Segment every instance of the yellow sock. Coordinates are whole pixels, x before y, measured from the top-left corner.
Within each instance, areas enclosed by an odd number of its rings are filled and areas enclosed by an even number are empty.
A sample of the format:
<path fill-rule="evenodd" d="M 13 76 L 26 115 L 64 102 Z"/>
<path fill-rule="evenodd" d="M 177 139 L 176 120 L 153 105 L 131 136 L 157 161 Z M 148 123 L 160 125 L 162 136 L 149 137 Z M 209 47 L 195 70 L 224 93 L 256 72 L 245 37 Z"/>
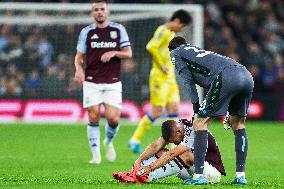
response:
<path fill-rule="evenodd" d="M 142 119 L 140 121 L 137 128 L 136 129 L 133 135 L 132 139 L 137 142 L 140 142 L 142 138 L 149 130 L 152 125 L 152 124 L 154 120 L 150 117 L 150 119 L 148 115 L 144 115 Z"/>

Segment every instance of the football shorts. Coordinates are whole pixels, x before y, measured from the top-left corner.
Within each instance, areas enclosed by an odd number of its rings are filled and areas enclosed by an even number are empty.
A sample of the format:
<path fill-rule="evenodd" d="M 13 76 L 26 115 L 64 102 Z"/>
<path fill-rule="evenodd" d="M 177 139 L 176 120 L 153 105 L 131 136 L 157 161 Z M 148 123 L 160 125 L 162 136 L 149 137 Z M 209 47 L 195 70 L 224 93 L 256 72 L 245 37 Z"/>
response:
<path fill-rule="evenodd" d="M 165 106 L 169 103 L 178 102 L 180 101 L 179 90 L 178 86 L 175 80 L 164 79 L 160 77 L 150 77 L 150 82 L 149 80 L 150 88 L 150 101 L 151 105 L 162 106 L 164 107 Z"/>
<path fill-rule="evenodd" d="M 228 66 L 216 77 L 212 83 L 206 96 L 197 114 L 202 117 L 214 117 L 219 116 L 226 115 L 227 111 L 232 115 L 246 116 L 248 109 L 250 101 L 251 101 L 254 84 L 253 79 L 251 75 L 248 70 L 246 70 L 244 66 Z"/>
<path fill-rule="evenodd" d="M 121 82 L 119 82 L 108 84 L 100 84 L 84 81 L 83 84 L 83 107 L 86 108 L 104 103 L 115 107 L 121 109 L 122 105 L 122 86 Z"/>

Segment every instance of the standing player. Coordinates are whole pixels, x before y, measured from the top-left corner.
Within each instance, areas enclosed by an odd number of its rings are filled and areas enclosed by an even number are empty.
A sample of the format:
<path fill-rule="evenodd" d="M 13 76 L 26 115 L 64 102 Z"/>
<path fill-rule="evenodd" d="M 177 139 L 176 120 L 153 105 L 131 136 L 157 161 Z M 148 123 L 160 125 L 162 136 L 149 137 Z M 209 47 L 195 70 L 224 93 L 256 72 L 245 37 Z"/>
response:
<path fill-rule="evenodd" d="M 105 109 L 105 115 L 107 122 L 105 126 L 106 132 L 106 137 L 104 141 L 104 144 L 106 148 L 106 158 L 112 163 L 116 158 L 116 154 L 112 142 L 118 130 L 121 111 L 122 97 L 122 88 L 120 80 L 120 60 L 133 57 L 127 33 L 124 27 L 120 24 L 108 21 L 109 10 L 105 0 L 97 0 L 92 5 L 92 16 L 94 17 L 95 23 L 83 28 L 80 34 L 77 46 L 77 53 L 75 57 L 75 64 L 76 70 L 75 75 L 75 79 L 79 84 L 83 84 L 83 106 L 88 110 L 89 123 L 87 127 L 87 132 L 89 143 L 93 157 L 89 163 L 98 164 L 101 162 L 100 146 L 100 131 L 99 127 L 100 113 L 100 105 L 103 104 Z M 85 71 L 83 64 L 85 57 L 86 59 Z"/>
<path fill-rule="evenodd" d="M 193 154 L 194 132 L 192 126 L 192 122 L 182 118 L 178 123 L 173 120 L 168 120 L 163 123 L 161 129 L 163 135 L 145 149 L 145 150 L 135 162 L 133 171 L 127 172 L 114 172 L 113 177 L 120 182 L 148 183 L 149 182 L 170 176 L 175 175 L 182 179 L 186 179 L 192 176 L 194 168 L 193 163 Z M 212 183 L 220 182 L 221 174 L 226 175 L 219 150 L 216 142 L 213 136 L 209 132 L 208 137 L 208 146 L 206 155 L 204 172 L 207 182 Z M 174 143 L 178 145 L 169 151 L 164 147 L 169 143 Z"/>
<path fill-rule="evenodd" d="M 194 155 L 195 169 L 195 173 L 192 179 L 186 183 L 193 185 L 199 185 L 206 184 L 203 173 L 206 150 L 207 145 L 208 125 L 213 121 L 215 117 L 225 115 L 228 110 L 229 113 L 227 124 L 233 128 L 235 137 L 236 167 L 236 178 L 233 183 L 243 185 L 247 184 L 245 176 L 245 166 L 248 147 L 248 141 L 245 126 L 245 121 L 249 104 L 252 96 L 253 88 L 254 84 L 252 76 L 246 68 L 232 59 L 212 52 L 203 50 L 199 48 L 186 43 L 185 39 L 181 37 L 175 37 L 170 42 L 169 47 L 171 57 L 177 71 L 183 80 L 186 89 L 192 100 L 194 112 L 197 116 L 194 120 L 193 125 L 195 132 Z M 202 107 L 199 106 L 199 101 L 195 84 L 208 89 L 209 90 L 203 102 Z"/>
<path fill-rule="evenodd" d="M 172 66 L 171 62 L 168 47 L 169 42 L 174 36 L 176 32 L 180 32 L 187 24 L 191 23 L 191 17 L 185 10 L 179 10 L 174 12 L 170 20 L 166 23 L 158 27 L 155 32 L 153 37 L 148 43 L 146 48 L 152 57 L 152 68 L 150 74 L 149 82 L 150 86 L 150 95 L 151 111 L 141 119 L 136 130 L 131 138 L 128 143 L 129 147 L 136 153 L 140 153 L 142 151 L 140 142 L 142 138 L 150 128 L 153 123 L 156 119 L 160 117 L 164 107 L 166 107 L 169 119 L 178 119 L 178 112 L 179 100 L 180 100 L 178 87 L 175 76 L 173 64 Z"/>

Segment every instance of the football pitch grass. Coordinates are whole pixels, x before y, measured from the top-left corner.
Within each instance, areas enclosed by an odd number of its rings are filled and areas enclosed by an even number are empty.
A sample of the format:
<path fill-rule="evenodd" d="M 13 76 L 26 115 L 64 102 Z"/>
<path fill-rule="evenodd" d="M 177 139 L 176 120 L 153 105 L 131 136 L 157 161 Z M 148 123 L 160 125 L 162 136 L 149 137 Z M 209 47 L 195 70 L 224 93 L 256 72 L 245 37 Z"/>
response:
<path fill-rule="evenodd" d="M 166 188 L 188 188 L 193 186 L 185 186 L 181 184 L 181 180 L 174 177 L 170 177 L 150 184 L 139 185 L 131 184 L 119 184 L 113 179 L 111 175 L 113 171 L 125 171 L 129 170 L 137 156 L 130 151 L 127 146 L 127 141 L 133 132 L 135 128 L 129 124 L 123 124 L 114 143 L 117 151 L 118 157 L 116 163 L 111 163 L 107 162 L 104 156 L 104 150 L 102 147 L 102 164 L 96 165 L 87 164 L 91 157 L 86 136 L 86 128 L 83 124 L 77 125 L 43 125 L 21 124 L 0 124 L 0 188 L 111 188 Z M 230 184 L 234 177 L 235 171 L 234 137 L 231 131 L 225 131 L 220 122 L 216 122 L 210 129 L 216 138 L 220 148 L 227 175 L 226 177 L 222 177 L 221 183 L 215 185 L 199 186 L 193 188 L 284 188 L 284 123 L 274 122 L 247 122 L 247 131 L 249 139 L 249 150 L 247 162 L 247 173 L 248 185 L 244 187 L 238 186 L 233 186 Z M 143 140 L 143 148 L 160 135 L 160 127 L 154 126 Z M 101 127 L 101 142 L 104 137 L 104 127 Z"/>

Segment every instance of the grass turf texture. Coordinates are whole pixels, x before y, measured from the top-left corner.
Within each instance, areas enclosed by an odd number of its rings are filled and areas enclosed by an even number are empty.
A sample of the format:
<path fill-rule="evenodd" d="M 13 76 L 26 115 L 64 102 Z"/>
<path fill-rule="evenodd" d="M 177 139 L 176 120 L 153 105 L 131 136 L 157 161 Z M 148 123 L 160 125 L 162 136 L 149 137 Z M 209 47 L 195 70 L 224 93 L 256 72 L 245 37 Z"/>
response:
<path fill-rule="evenodd" d="M 119 184 L 111 177 L 112 171 L 125 171 L 129 170 L 137 156 L 130 151 L 127 146 L 127 141 L 133 132 L 135 127 L 125 124 L 121 127 L 118 135 L 115 141 L 115 146 L 117 150 L 118 158 L 115 163 L 108 163 L 104 157 L 104 150 L 102 147 L 102 152 L 103 160 L 102 164 L 96 166 L 88 164 L 91 156 L 86 137 L 86 128 L 82 125 L 53 125 L 1 124 L 0 129 L 0 188 L 166 188 L 188 188 L 188 186 L 181 185 L 181 180 L 172 177 L 149 184 L 142 185 L 126 184 Z M 244 188 L 284 188 L 284 123 L 274 122 L 248 122 L 247 132 L 249 139 L 249 151 L 247 165 L 247 173 L 248 185 Z M 198 186 L 196 188 L 240 188 L 230 184 L 234 177 L 235 169 L 234 137 L 231 131 L 225 131 L 220 123 L 215 123 L 210 129 L 215 136 L 219 145 L 225 167 L 227 172 L 227 176 L 222 178 L 221 183 L 216 185 Z M 160 135 L 160 127 L 153 127 L 143 141 L 144 147 Z M 104 130 L 101 126 L 101 141 L 104 137 Z"/>

